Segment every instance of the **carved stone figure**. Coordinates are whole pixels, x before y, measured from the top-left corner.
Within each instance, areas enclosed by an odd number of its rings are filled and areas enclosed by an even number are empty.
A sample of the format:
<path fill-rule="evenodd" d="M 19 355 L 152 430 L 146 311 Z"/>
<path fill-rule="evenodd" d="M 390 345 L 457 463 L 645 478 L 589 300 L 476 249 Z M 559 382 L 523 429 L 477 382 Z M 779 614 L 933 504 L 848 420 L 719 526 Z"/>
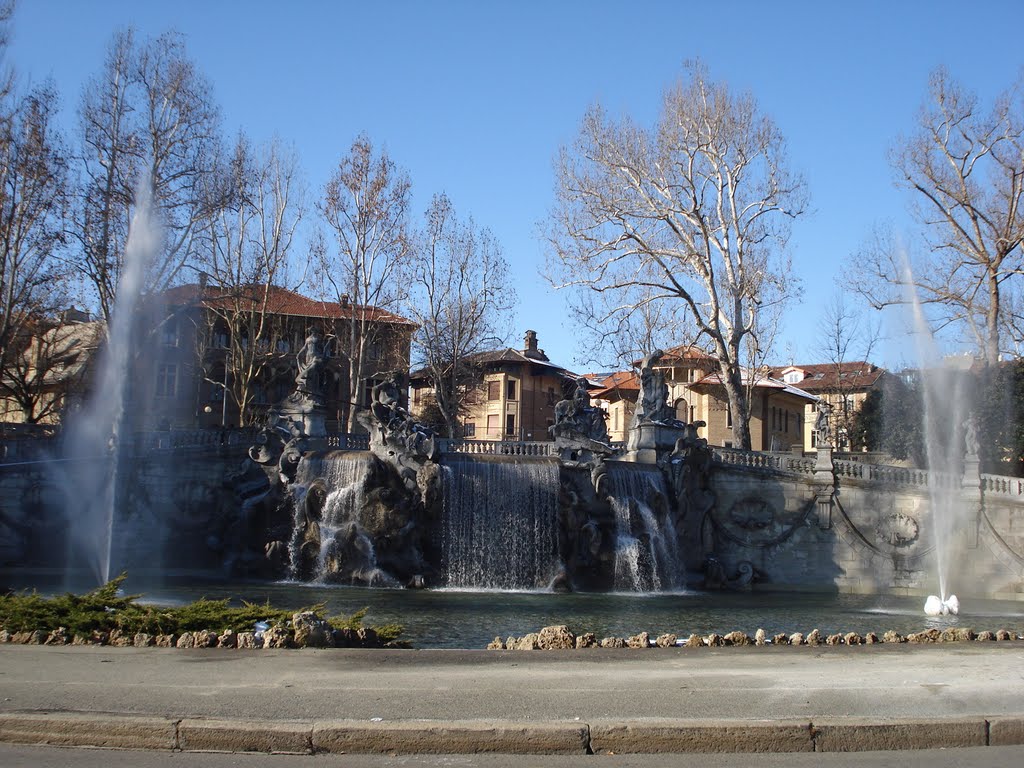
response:
<path fill-rule="evenodd" d="M 831 447 L 832 443 L 831 426 L 831 407 L 826 401 L 822 400 L 818 402 L 818 412 L 815 423 L 815 429 L 818 435 L 818 445 L 821 447 Z"/>
<path fill-rule="evenodd" d="M 591 464 L 595 487 L 597 487 L 604 473 L 603 458 L 613 452 L 609 444 L 604 411 L 591 403 L 585 380 L 581 379 L 575 382 L 575 389 L 571 397 L 558 402 L 555 407 L 555 422 L 550 429 L 558 452 L 563 461 L 578 464 Z"/>
<path fill-rule="evenodd" d="M 967 458 L 976 459 L 979 454 L 979 445 L 976 430 L 975 422 L 973 418 L 967 418 L 964 423 L 965 431 L 965 449 Z"/>
<path fill-rule="evenodd" d="M 417 477 L 426 465 L 435 461 L 436 447 L 433 432 L 417 422 L 400 404 L 399 374 L 393 373 L 373 387 L 371 404 L 368 410 L 359 414 L 358 419 L 370 433 L 370 449 L 376 456 L 394 467 L 408 490 L 413 491 L 419 488 Z"/>
<path fill-rule="evenodd" d="M 633 419 L 633 424 L 638 424 L 644 421 L 657 422 L 668 420 L 671 416 L 668 405 L 668 389 L 663 372 L 655 367 L 656 363 L 664 356 L 664 352 L 659 349 L 647 355 L 642 361 L 640 375 L 641 389 Z"/>
<path fill-rule="evenodd" d="M 314 397 L 322 397 L 323 393 L 320 378 L 320 374 L 324 361 L 324 348 L 319 332 L 313 328 L 296 357 L 298 371 L 296 377 L 296 391 Z"/>

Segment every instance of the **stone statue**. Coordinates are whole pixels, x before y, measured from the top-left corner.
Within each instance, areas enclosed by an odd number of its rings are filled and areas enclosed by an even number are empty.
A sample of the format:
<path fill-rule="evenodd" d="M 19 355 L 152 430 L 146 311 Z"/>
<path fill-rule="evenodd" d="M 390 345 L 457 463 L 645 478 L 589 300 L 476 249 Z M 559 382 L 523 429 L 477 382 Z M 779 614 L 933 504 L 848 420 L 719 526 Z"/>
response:
<path fill-rule="evenodd" d="M 370 434 L 370 449 L 376 456 L 394 467 L 408 490 L 413 491 L 418 488 L 418 477 L 425 466 L 436 461 L 436 446 L 433 432 L 416 421 L 401 405 L 400 375 L 392 372 L 373 387 L 371 403 L 368 410 L 360 413 L 357 417 Z"/>
<path fill-rule="evenodd" d="M 831 411 L 831 407 L 826 401 L 822 400 L 818 404 L 818 412 L 815 423 L 815 430 L 818 436 L 818 447 L 831 447 L 831 426 L 830 421 Z"/>
<path fill-rule="evenodd" d="M 965 433 L 965 442 L 966 458 L 975 459 L 979 456 L 979 445 L 976 430 L 975 420 L 969 417 L 964 421 Z"/>
<path fill-rule="evenodd" d="M 320 374 L 324 361 L 324 352 L 322 340 L 318 331 L 313 328 L 296 357 L 298 371 L 296 377 L 296 391 L 315 397 L 322 397 L 322 388 L 320 380 Z"/>
<path fill-rule="evenodd" d="M 559 401 L 555 407 L 555 423 L 549 428 L 562 461 L 575 465 L 590 464 L 595 488 L 599 486 L 604 473 L 603 458 L 613 452 L 608 442 L 607 426 L 603 409 L 592 405 L 584 378 L 575 381 L 575 389 L 571 397 Z"/>
<path fill-rule="evenodd" d="M 666 383 L 664 373 L 654 367 L 665 353 L 659 349 L 647 355 L 642 361 L 640 374 L 641 388 L 633 418 L 633 423 L 638 424 L 644 421 L 653 422 L 665 421 L 671 417 L 668 406 L 668 387 Z"/>

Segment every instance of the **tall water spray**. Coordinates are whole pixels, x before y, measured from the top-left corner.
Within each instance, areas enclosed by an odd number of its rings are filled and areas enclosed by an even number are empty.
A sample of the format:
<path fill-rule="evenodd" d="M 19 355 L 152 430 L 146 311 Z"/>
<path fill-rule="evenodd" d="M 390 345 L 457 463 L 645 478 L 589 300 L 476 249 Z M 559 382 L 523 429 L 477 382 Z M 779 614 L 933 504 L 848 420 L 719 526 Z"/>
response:
<path fill-rule="evenodd" d="M 924 444 L 928 467 L 928 486 L 939 590 L 939 596 L 929 596 L 925 610 L 931 615 L 958 612 L 959 604 L 955 596 L 950 593 L 951 548 L 959 523 L 965 520 L 965 511 L 959 495 L 960 481 L 964 469 L 965 433 L 972 403 L 970 378 L 965 371 L 944 365 L 914 286 L 910 264 L 905 264 L 904 288 L 911 311 L 913 337 L 919 370 L 923 405 L 922 418 Z"/>
<path fill-rule="evenodd" d="M 135 210 L 130 225 L 120 280 L 118 284 L 105 346 L 101 351 L 91 394 L 81 409 L 69 416 L 63 443 L 63 461 L 57 465 L 70 537 L 72 563 L 85 561 L 96 583 L 102 584 L 110 579 L 113 522 L 115 511 L 119 466 L 122 459 L 122 427 L 125 389 L 131 365 L 136 312 L 150 263 L 159 246 L 159 233 L 153 222 L 151 207 L 151 186 L 148 175 L 137 185 Z"/>

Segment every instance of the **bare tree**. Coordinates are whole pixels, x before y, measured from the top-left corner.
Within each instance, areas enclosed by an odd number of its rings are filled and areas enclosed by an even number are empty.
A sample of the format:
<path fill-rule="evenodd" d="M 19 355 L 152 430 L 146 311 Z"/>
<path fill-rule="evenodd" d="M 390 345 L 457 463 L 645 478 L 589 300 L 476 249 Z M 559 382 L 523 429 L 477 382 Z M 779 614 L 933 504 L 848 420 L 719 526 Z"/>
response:
<path fill-rule="evenodd" d="M 274 288 L 295 288 L 290 283 L 295 232 L 304 213 L 302 191 L 296 154 L 276 141 L 255 150 L 244 135 L 239 136 L 221 180 L 224 203 L 208 221 L 206 254 L 202 265 L 209 282 L 200 298 L 208 326 L 200 336 L 207 341 L 196 349 L 207 380 L 224 389 L 224 398 L 234 403 L 242 426 L 251 423 L 257 386 L 265 386 L 274 374 L 290 376 L 290 341 L 275 299 Z M 208 367 L 214 360 L 222 364 L 217 372 Z"/>
<path fill-rule="evenodd" d="M 347 358 L 349 401 L 341 419 L 345 430 L 351 431 L 356 423 L 354 406 L 359 404 L 367 375 L 366 368 L 371 356 L 385 340 L 387 315 L 402 306 L 408 294 L 407 269 L 412 252 L 408 232 L 408 215 L 411 185 L 406 173 L 397 167 L 385 151 L 376 152 L 369 138 L 363 134 L 355 140 L 326 185 L 319 209 L 334 236 L 336 252 L 324 247 L 319 250 L 318 269 L 325 292 L 349 311 L 345 337 L 337 340 L 339 351 Z"/>
<path fill-rule="evenodd" d="M 790 219 L 802 212 L 805 202 L 803 180 L 787 172 L 783 138 L 772 120 L 760 114 L 752 97 L 732 94 L 725 84 L 710 82 L 702 65 L 691 65 L 688 77 L 665 92 L 660 119 L 648 130 L 625 118 L 616 121 L 596 106 L 588 110 L 574 146 L 561 151 L 557 164 L 557 202 L 550 220 L 549 236 L 555 260 L 549 272 L 554 285 L 608 293 L 621 297 L 611 316 L 631 315 L 650 303 L 683 302 L 700 335 L 707 337 L 714 349 L 733 420 L 735 444 L 749 449 L 750 402 L 743 384 L 744 347 L 749 336 L 758 333 L 758 316 L 766 307 L 780 305 L 790 294 L 787 271 L 779 255 L 787 242 Z"/>
<path fill-rule="evenodd" d="M 915 289 L 921 303 L 935 309 L 939 327 L 954 326 L 966 329 L 989 366 L 996 363 L 1003 348 L 1002 334 L 1015 320 L 1008 308 L 1022 264 L 1024 169 L 1024 79 L 1019 78 L 987 113 L 980 106 L 976 95 L 960 87 L 942 68 L 931 75 L 927 102 L 921 108 L 916 133 L 899 143 L 891 158 L 898 182 L 913 193 L 912 209 L 929 250 L 926 257 L 907 260 L 889 232 L 882 228 L 863 252 L 855 282 L 876 308 L 909 301 L 904 285 Z"/>
<path fill-rule="evenodd" d="M 409 312 L 419 326 L 414 338 L 418 358 L 431 381 L 437 406 L 449 437 L 457 436 L 461 417 L 467 406 L 467 397 L 483 380 L 483 369 L 475 363 L 476 356 L 506 341 L 501 329 L 510 326 L 501 322 L 514 305 L 516 295 L 509 285 L 508 265 L 490 230 L 478 228 L 472 219 L 460 223 L 447 196 L 435 195 L 427 212 L 424 230 L 417 238 L 417 258 L 412 269 L 413 294 Z"/>
<path fill-rule="evenodd" d="M 85 85 L 80 110 L 81 150 L 79 160 L 81 183 L 72 232 L 82 251 L 73 261 L 92 288 L 103 317 L 109 321 L 121 273 L 135 189 L 142 178 L 148 178 L 155 212 L 162 226 L 163 240 L 160 254 L 153 262 L 146 287 L 150 291 L 160 291 L 179 281 L 182 270 L 197 259 L 201 231 L 222 201 L 216 195 L 218 188 L 213 184 L 220 118 L 208 84 L 187 55 L 180 36 L 168 33 L 139 45 L 130 29 L 114 36 L 102 72 Z"/>
<path fill-rule="evenodd" d="M 840 449 L 860 447 L 852 444 L 856 432 L 855 425 L 858 408 L 856 394 L 862 392 L 876 369 L 865 369 L 880 335 L 880 324 L 867 318 L 856 308 L 849 306 L 843 294 L 837 291 L 823 312 L 821 318 L 821 328 L 814 351 L 816 356 L 827 363 L 829 370 L 826 375 L 827 386 L 820 391 L 830 406 L 831 427 Z"/>
<path fill-rule="evenodd" d="M 54 346 L 44 344 L 37 338 L 56 314 L 65 300 L 65 271 L 57 256 L 63 245 L 64 214 L 66 207 L 67 158 L 62 139 L 55 126 L 56 94 L 48 88 L 36 89 L 11 105 L 12 95 L 0 101 L 6 116 L 0 123 L 0 394 L 16 402 L 28 421 L 37 421 L 45 415 L 40 412 L 40 371 L 56 363 L 48 358 Z"/>

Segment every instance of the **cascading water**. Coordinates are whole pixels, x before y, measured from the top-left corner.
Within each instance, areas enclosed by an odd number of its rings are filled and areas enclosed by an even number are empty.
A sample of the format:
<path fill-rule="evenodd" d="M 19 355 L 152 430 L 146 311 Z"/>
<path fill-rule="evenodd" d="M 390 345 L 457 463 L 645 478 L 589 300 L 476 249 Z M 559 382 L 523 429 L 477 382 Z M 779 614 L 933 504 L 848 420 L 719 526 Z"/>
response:
<path fill-rule="evenodd" d="M 372 540 L 361 528 L 360 519 L 365 499 L 365 484 L 369 468 L 370 456 L 360 453 L 341 452 L 305 457 L 298 467 L 295 481 L 291 488 L 294 519 L 292 540 L 290 546 L 292 578 L 308 578 L 317 582 L 334 581 L 339 570 L 351 574 L 356 581 L 375 586 L 395 586 L 394 579 L 378 567 Z M 304 548 L 310 540 L 308 526 L 316 525 L 316 539 L 320 543 L 314 559 L 305 553 Z"/>
<path fill-rule="evenodd" d="M 136 314 L 149 266 L 160 245 L 160 236 L 151 211 L 151 185 L 147 176 L 140 181 L 136 194 L 135 212 L 130 224 L 122 271 L 108 328 L 107 344 L 100 353 L 95 383 L 89 398 L 83 407 L 69 416 L 62 445 L 62 462 L 54 464 L 57 483 L 63 493 L 69 529 L 69 563 L 74 564 L 85 561 L 98 585 L 109 581 L 118 472 L 122 454 L 122 423 L 124 412 L 124 393 L 130 367 Z"/>
<path fill-rule="evenodd" d="M 441 541 L 443 581 L 447 587 L 486 589 L 542 589 L 548 586 L 559 570 L 557 554 L 558 464 L 547 461 L 508 461 L 464 460 L 453 466 L 441 467 L 444 498 Z"/>
<path fill-rule="evenodd" d="M 969 377 L 962 371 L 944 365 L 914 286 L 909 264 L 905 264 L 904 288 L 907 294 L 907 302 L 912 311 L 912 329 L 920 373 L 923 399 L 922 423 L 928 469 L 928 489 L 940 596 L 929 596 L 924 611 L 930 615 L 959 612 L 959 601 L 950 592 L 951 545 L 960 523 L 965 520 L 965 510 L 956 489 L 963 471 L 965 447 L 965 429 L 970 415 L 970 405 L 973 401 Z"/>
<path fill-rule="evenodd" d="M 657 468 L 619 464 L 610 466 L 607 476 L 610 490 L 609 498 L 616 520 L 614 590 L 625 592 L 671 591 L 683 588 L 684 580 L 674 523 L 666 505 L 666 490 L 663 476 Z M 660 507 L 663 511 L 660 520 L 653 507 Z"/>

